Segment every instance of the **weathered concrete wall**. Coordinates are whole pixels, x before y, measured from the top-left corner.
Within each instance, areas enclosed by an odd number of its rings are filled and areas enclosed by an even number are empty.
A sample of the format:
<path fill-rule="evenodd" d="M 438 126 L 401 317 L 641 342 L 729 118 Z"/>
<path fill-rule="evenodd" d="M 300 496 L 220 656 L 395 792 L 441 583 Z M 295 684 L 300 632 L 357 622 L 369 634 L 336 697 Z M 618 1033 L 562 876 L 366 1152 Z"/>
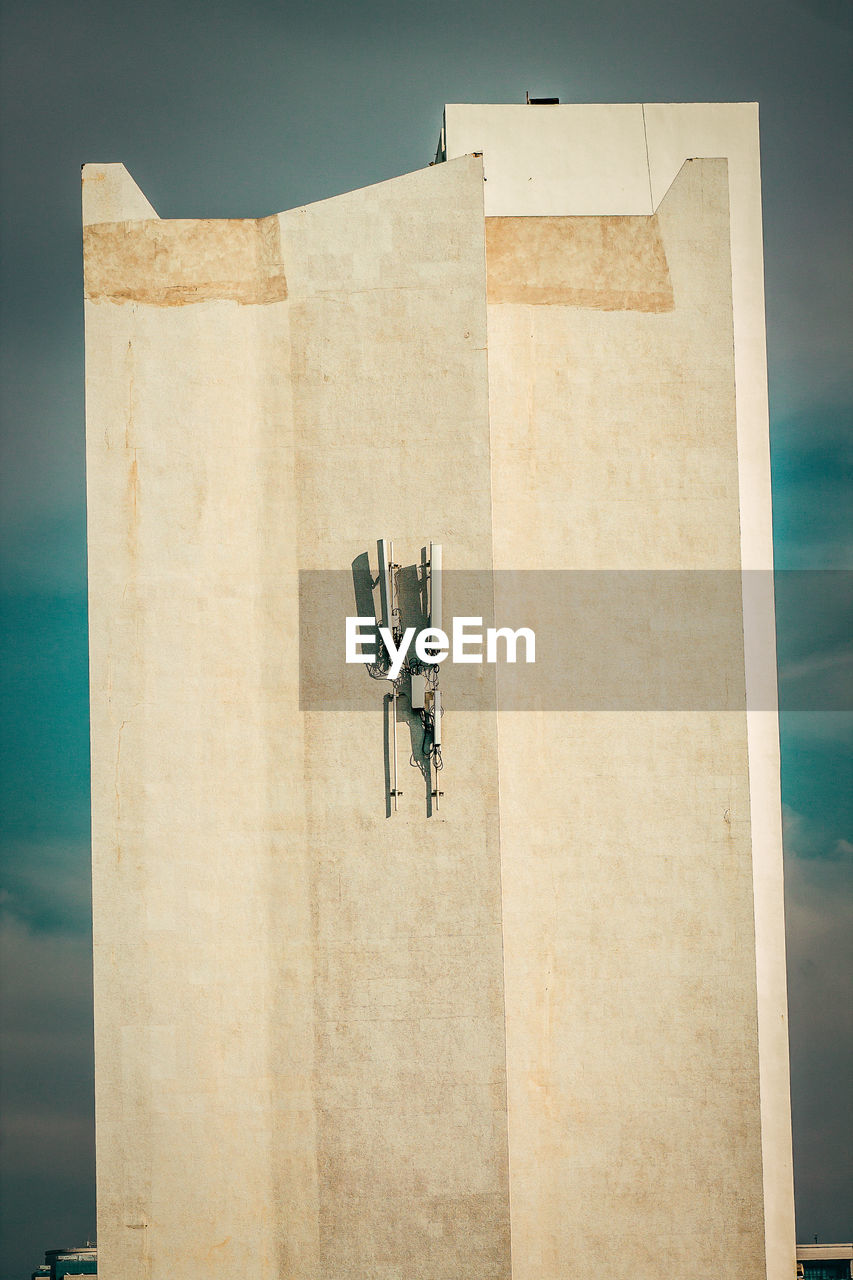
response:
<path fill-rule="evenodd" d="M 795 1266 L 794 1213 L 788 1049 L 778 715 L 776 711 L 776 681 L 771 502 L 758 113 L 757 103 L 604 104 L 532 108 L 512 105 L 447 105 L 443 140 L 448 158 L 470 151 L 483 152 L 486 179 L 486 214 L 502 218 L 653 214 L 687 159 L 725 157 L 728 164 L 729 214 L 741 567 L 753 573 L 743 598 L 744 664 L 748 694 L 747 739 L 757 972 L 756 976 L 767 1277 L 787 1276 Z"/>
<path fill-rule="evenodd" d="M 499 717 L 510 1150 L 514 1280 L 552 1280 L 600 1271 L 626 1279 L 653 1273 L 734 1277 L 764 1275 L 764 1235 L 746 711 L 709 712 L 698 694 L 694 711 L 550 712 Z M 686 163 L 645 236 L 658 238 L 673 299 L 667 310 L 650 310 L 642 293 L 585 296 L 586 279 L 630 279 L 637 269 L 635 218 L 606 218 L 607 270 L 592 219 L 557 218 L 565 240 L 589 251 L 573 262 L 574 302 L 489 302 L 495 562 L 500 569 L 536 562 L 571 570 L 738 568 L 740 552 L 726 161 Z M 744 686 L 741 603 L 736 598 L 715 660 L 736 688 Z M 690 670 L 691 638 L 686 632 L 672 644 L 667 660 Z"/>
<path fill-rule="evenodd" d="M 427 538 L 443 542 L 452 569 L 691 570 L 771 567 L 756 144 L 747 107 L 447 108 L 448 150 L 484 151 L 483 163 L 471 157 L 264 220 L 161 222 L 120 165 L 84 169 L 92 707 L 96 1058 L 100 1261 L 106 1280 L 251 1274 L 301 1280 L 561 1280 L 576 1273 L 657 1274 L 786 1276 L 794 1259 L 775 713 L 743 709 L 772 658 L 772 593 L 750 614 L 735 601 L 717 659 L 730 677 L 733 710 L 507 712 L 484 671 L 484 710 L 445 717 L 446 795 L 428 818 L 430 782 L 406 766 L 415 728 L 399 710 L 400 813 L 385 816 L 390 765 L 382 686 L 365 679 L 362 706 L 326 711 L 299 646 L 312 643 L 298 573 L 362 566 L 379 536 L 394 537 L 397 561 L 414 565 Z M 672 615 L 673 664 L 692 654 Z"/>
<path fill-rule="evenodd" d="M 382 686 L 375 686 L 375 712 L 300 713 L 298 701 L 298 569 L 346 566 L 390 532 L 405 563 L 415 562 L 426 536 L 454 543 L 458 562 L 488 568 L 491 556 L 482 166 L 470 158 L 258 223 L 169 223 L 121 220 L 87 226 L 87 409 L 90 545 L 99 1260 L 105 1280 L 247 1274 L 308 1280 L 510 1275 L 495 711 L 447 731 L 454 764 L 454 797 L 427 824 L 421 775 L 411 772 L 395 823 L 385 820 Z M 83 194 L 125 181 L 110 166 L 85 169 Z M 411 749 L 401 723 L 401 770 Z"/>

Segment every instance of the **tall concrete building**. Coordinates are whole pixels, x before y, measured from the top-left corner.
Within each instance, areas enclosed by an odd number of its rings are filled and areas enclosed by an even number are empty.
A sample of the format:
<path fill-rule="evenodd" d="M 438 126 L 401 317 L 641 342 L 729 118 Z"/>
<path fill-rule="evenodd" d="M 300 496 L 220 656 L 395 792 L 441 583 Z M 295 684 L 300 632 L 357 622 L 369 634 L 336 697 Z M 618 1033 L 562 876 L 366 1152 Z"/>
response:
<path fill-rule="evenodd" d="M 119 163 L 84 168 L 99 1270 L 105 1280 L 230 1277 L 299 1280 L 556 1280 L 578 1277 L 786 1280 L 795 1274 L 757 113 L 754 104 L 571 106 L 447 106 L 436 164 L 399 178 L 262 220 L 161 220 Z M 394 538 L 393 558 L 418 587 L 430 538 L 443 545 L 444 567 L 490 582 L 496 618 L 525 598 L 542 648 L 557 625 L 565 668 L 573 669 L 575 631 L 550 617 L 555 591 L 518 590 L 519 574 L 587 582 L 593 598 L 628 580 L 737 583 L 707 652 L 685 620 L 683 591 L 636 631 L 645 648 L 627 704 L 591 696 L 510 698 L 507 669 L 481 667 L 467 708 L 444 669 L 443 773 L 407 768 L 418 749 L 405 696 L 389 704 L 361 667 L 344 667 L 344 632 L 323 644 L 304 587 L 314 573 L 374 592 L 377 538 Z M 687 680 L 681 697 L 643 702 L 644 663 Z M 688 694 L 710 672 L 722 695 Z M 601 630 L 587 650 L 608 651 L 615 639 Z"/>

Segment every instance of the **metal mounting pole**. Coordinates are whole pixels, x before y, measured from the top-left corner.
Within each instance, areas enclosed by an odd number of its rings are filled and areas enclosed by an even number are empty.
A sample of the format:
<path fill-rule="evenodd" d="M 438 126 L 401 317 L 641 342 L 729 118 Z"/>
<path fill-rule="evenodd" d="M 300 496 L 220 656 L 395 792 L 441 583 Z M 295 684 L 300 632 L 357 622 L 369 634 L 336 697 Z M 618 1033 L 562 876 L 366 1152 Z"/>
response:
<path fill-rule="evenodd" d="M 433 745 L 437 750 L 439 757 L 441 746 L 441 691 L 436 687 L 433 692 L 432 712 L 433 718 Z M 440 812 L 440 798 L 443 793 L 440 788 L 440 771 L 434 763 L 435 775 L 435 789 L 431 792 L 435 802 L 435 811 Z"/>
<path fill-rule="evenodd" d="M 397 687 L 395 681 L 392 685 L 392 697 L 391 701 L 392 717 L 392 743 L 393 765 L 392 773 L 393 783 L 392 791 L 394 812 L 398 812 L 398 798 L 400 794 L 398 786 L 397 733 L 397 719 L 396 715 L 397 697 Z M 388 540 L 388 606 L 389 616 L 387 622 L 387 626 L 393 633 L 395 629 L 396 599 L 397 590 L 396 583 L 396 566 L 394 562 L 393 541 Z"/>
<path fill-rule="evenodd" d="M 392 791 L 394 812 L 398 812 L 398 797 L 400 793 L 398 787 L 397 735 L 396 704 L 397 706 L 397 692 L 396 685 L 394 685 L 391 702 L 392 714 L 392 746 L 393 768 L 392 772 L 393 780 L 393 787 Z"/>

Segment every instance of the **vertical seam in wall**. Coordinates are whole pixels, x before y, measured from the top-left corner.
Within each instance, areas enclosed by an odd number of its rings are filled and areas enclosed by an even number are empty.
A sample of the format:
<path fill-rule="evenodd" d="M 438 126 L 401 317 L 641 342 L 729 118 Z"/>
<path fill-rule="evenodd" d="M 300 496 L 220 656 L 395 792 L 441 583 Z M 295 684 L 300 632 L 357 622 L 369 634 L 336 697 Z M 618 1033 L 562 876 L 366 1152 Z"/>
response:
<path fill-rule="evenodd" d="M 649 187 L 650 205 L 649 211 L 650 215 L 654 214 L 655 210 L 651 178 L 647 135 L 647 131 L 644 102 L 641 106 L 643 123 L 645 154 L 646 158 L 648 183 Z"/>
<path fill-rule="evenodd" d="M 506 1156 L 506 1205 L 508 1228 L 509 1266 L 508 1277 L 513 1275 L 513 1231 L 511 1150 L 510 1143 L 510 1094 L 507 1012 L 507 983 L 505 951 L 505 928 L 503 854 L 501 823 L 500 693 L 500 669 L 496 666 L 494 684 L 495 714 L 496 812 L 500 906 L 500 930 L 504 1049 L 504 1104 Z M 485 188 L 481 183 L 483 194 L 483 233 L 485 300 L 485 346 L 488 446 L 489 512 L 490 519 L 492 611 L 496 626 L 496 555 L 494 489 L 494 456 L 490 361 L 490 308 L 488 300 L 488 264 L 486 234 Z"/>

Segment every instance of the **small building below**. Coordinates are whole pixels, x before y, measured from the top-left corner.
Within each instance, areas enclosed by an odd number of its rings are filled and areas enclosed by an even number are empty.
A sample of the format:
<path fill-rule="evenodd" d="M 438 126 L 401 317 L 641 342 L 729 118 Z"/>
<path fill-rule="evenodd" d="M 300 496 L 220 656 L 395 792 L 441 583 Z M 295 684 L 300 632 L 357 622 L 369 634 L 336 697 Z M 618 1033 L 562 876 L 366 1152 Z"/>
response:
<path fill-rule="evenodd" d="M 831 1244 L 820 1244 L 797 1245 L 797 1275 L 806 1280 L 851 1280 L 853 1276 L 853 1243 Z"/>
<path fill-rule="evenodd" d="M 97 1247 L 88 1243 L 86 1245 L 74 1248 L 53 1249 L 45 1252 L 45 1261 L 31 1275 L 31 1280 L 70 1280 L 74 1277 L 97 1277 Z"/>

